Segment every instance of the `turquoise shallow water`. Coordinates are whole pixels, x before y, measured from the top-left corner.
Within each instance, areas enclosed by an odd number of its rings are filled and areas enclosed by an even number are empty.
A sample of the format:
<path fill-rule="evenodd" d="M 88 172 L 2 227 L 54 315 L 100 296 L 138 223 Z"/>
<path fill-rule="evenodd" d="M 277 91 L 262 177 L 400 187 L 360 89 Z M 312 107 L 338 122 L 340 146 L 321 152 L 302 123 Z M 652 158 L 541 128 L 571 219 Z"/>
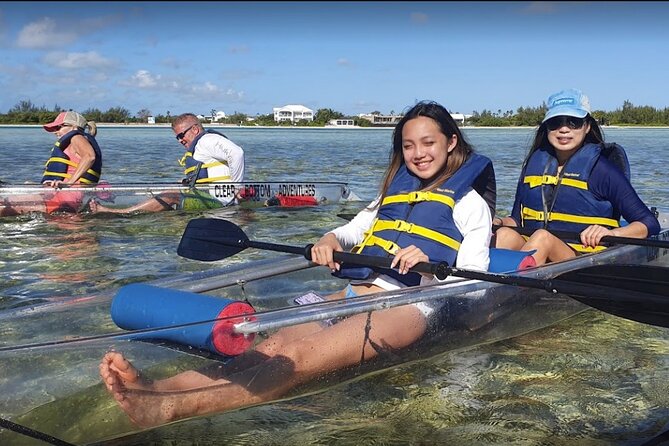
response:
<path fill-rule="evenodd" d="M 630 322 L 592 310 L 551 327 L 513 339 L 442 356 L 375 375 L 311 396 L 167 426 L 117 444 L 196 444 L 246 444 L 639 444 L 660 430 L 668 420 L 669 337 L 665 330 Z M 53 216 L 33 215 L 0 220 L 0 310 L 35 303 L 114 292 L 120 285 L 221 266 L 186 260 L 176 255 L 176 248 L 187 222 L 198 214 L 167 212 L 127 217 L 103 215 Z M 315 240 L 325 231 L 343 223 L 337 212 L 353 212 L 375 196 L 387 159 L 392 130 L 260 129 L 230 128 L 222 131 L 246 149 L 248 179 L 347 181 L 363 202 L 303 209 L 218 210 L 218 215 L 241 225 L 254 239 L 302 246 Z M 174 181 L 181 177 L 176 161 L 182 152 L 169 129 L 115 128 L 100 127 L 98 138 L 106 156 L 104 176 L 110 181 Z M 606 130 L 607 140 L 618 142 L 628 150 L 634 184 L 644 200 L 667 211 L 666 151 L 669 129 L 610 129 Z M 465 129 L 476 149 L 494 160 L 497 176 L 500 214 L 509 211 L 520 165 L 530 140 L 532 129 Z M 39 128 L 0 128 L 0 163 L 6 169 L 0 179 L 14 183 L 38 181 L 53 138 Z M 249 249 L 230 261 L 266 258 L 276 254 Z"/>

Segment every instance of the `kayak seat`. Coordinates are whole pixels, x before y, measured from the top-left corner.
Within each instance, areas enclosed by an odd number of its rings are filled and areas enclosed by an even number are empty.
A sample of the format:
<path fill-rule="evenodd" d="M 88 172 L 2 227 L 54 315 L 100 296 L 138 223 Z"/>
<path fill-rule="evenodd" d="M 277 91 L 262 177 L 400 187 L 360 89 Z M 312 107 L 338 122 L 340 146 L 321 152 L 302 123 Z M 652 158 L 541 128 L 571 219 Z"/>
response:
<path fill-rule="evenodd" d="M 536 251 L 520 251 L 498 248 L 490 248 L 490 261 L 488 271 L 494 273 L 501 273 L 522 270 L 536 266 L 536 262 L 532 254 Z"/>

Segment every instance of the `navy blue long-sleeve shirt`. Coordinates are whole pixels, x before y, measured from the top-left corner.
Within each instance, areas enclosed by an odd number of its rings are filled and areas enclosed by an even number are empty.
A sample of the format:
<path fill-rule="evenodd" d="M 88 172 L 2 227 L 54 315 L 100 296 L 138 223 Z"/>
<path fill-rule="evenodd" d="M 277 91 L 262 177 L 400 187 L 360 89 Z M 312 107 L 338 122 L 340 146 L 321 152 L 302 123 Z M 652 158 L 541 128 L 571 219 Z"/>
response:
<path fill-rule="evenodd" d="M 587 186 L 597 199 L 608 201 L 613 205 L 613 219 L 623 218 L 626 222 L 640 222 L 647 227 L 649 236 L 659 234 L 660 226 L 658 220 L 640 198 L 629 181 L 616 165 L 602 155 L 595 164 Z M 515 200 L 510 217 L 514 219 L 517 225 L 521 225 L 520 200 L 519 193 L 524 175 L 524 170 L 519 179 Z"/>

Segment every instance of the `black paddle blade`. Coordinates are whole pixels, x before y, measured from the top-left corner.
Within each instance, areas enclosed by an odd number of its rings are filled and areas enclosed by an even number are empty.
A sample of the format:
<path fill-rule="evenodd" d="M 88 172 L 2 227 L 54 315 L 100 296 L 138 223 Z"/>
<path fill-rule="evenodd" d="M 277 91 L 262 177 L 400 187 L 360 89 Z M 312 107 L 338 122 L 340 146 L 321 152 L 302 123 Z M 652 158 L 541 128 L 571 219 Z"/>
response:
<path fill-rule="evenodd" d="M 350 221 L 358 214 L 352 213 L 337 213 L 336 215 L 341 218 L 348 221 Z"/>
<path fill-rule="evenodd" d="M 665 267 L 642 265 L 598 265 L 561 274 L 557 279 L 584 284 L 609 288 L 610 292 L 603 296 L 574 295 L 573 298 L 602 311 L 624 318 L 661 327 L 669 327 L 669 278 Z"/>
<path fill-rule="evenodd" d="M 208 218 L 191 219 L 185 229 L 179 244 L 177 251 L 178 255 L 186 258 L 203 261 L 212 261 L 224 259 L 236 254 L 242 251 L 248 247 L 248 238 L 244 232 L 235 224 L 222 219 Z"/>

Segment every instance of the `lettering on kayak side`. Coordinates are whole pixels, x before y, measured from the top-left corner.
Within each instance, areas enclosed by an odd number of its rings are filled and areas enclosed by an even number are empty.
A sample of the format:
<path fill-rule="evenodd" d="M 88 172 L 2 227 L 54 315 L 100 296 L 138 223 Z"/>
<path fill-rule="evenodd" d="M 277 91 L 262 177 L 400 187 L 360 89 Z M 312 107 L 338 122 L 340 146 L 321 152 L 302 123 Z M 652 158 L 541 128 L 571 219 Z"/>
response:
<path fill-rule="evenodd" d="M 282 183 L 278 185 L 277 195 L 288 196 L 316 196 L 316 188 L 315 184 L 301 183 Z"/>
<path fill-rule="evenodd" d="M 213 195 L 217 198 L 222 198 L 229 199 L 235 197 L 243 199 L 246 201 L 259 201 L 268 199 L 273 196 L 272 189 L 270 184 L 234 184 L 218 184 L 214 186 Z"/>
<path fill-rule="evenodd" d="M 287 196 L 316 196 L 316 185 L 312 183 L 283 183 L 275 184 L 274 191 L 271 184 L 237 184 L 231 183 L 229 184 L 217 184 L 213 186 L 213 195 L 217 198 L 229 199 L 236 197 L 249 201 L 257 201 L 266 200 L 276 195 Z"/>

